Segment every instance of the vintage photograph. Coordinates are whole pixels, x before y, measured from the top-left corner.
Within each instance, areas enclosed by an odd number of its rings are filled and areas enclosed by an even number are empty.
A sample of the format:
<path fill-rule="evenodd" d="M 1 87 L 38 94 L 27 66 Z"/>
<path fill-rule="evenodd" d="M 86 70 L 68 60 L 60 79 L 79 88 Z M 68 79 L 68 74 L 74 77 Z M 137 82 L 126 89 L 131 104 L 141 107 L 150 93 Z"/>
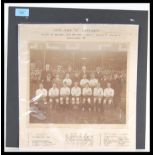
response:
<path fill-rule="evenodd" d="M 135 148 L 136 144 L 136 105 L 137 77 L 138 43 L 138 25 L 110 24 L 19 24 L 19 37 L 18 35 L 19 42 L 18 47 L 19 53 L 19 98 L 20 130 L 19 139 L 20 147 L 25 148 L 30 148 L 55 150 L 105 150 L 128 149 Z"/>
<path fill-rule="evenodd" d="M 30 62 L 29 68 L 30 74 L 30 105 L 31 113 L 29 119 L 30 123 L 45 123 L 68 124 L 126 124 L 126 88 L 127 66 L 128 43 L 124 42 L 89 42 L 91 41 L 83 42 L 70 42 L 34 41 L 29 42 Z"/>

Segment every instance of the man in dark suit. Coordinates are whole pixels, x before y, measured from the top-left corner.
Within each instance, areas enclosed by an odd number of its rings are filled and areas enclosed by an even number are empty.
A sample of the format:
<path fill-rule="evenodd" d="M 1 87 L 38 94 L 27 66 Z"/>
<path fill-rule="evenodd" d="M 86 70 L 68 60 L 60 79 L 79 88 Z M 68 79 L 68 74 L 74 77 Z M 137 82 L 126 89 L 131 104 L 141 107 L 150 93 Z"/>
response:
<path fill-rule="evenodd" d="M 101 83 L 103 75 L 101 71 L 101 69 L 98 65 L 96 68 L 95 74 L 95 78 L 98 79 L 99 83 Z"/>
<path fill-rule="evenodd" d="M 78 72 L 75 72 L 73 75 L 72 81 L 73 79 L 73 83 L 78 82 L 79 83 L 81 79 L 80 80 L 80 76 Z"/>
<path fill-rule="evenodd" d="M 53 75 L 52 77 L 52 73 L 50 69 L 50 64 L 46 64 L 45 67 L 46 68 L 42 71 L 41 76 L 41 82 L 45 83 L 43 82 L 47 80 L 47 76 L 51 75 L 50 76 L 52 80 Z"/>
<path fill-rule="evenodd" d="M 54 71 L 53 69 L 53 75 L 56 79 L 56 75 L 60 75 L 59 76 L 60 79 L 64 79 L 65 75 L 65 73 L 61 65 L 58 65 Z"/>
<path fill-rule="evenodd" d="M 112 83 L 112 86 L 115 92 L 114 101 L 114 103 L 115 107 L 119 106 L 121 101 L 121 90 L 122 86 L 121 85 L 121 81 L 118 77 L 118 74 L 115 73 L 114 76 Z"/>
<path fill-rule="evenodd" d="M 84 74 L 85 75 L 88 77 L 88 74 L 86 66 L 82 66 L 80 74 L 80 78 L 82 79 Z"/>
<path fill-rule="evenodd" d="M 47 91 L 51 88 L 52 84 L 52 78 L 50 72 L 48 75 L 47 73 L 46 79 L 44 79 L 43 83 L 45 88 Z"/>
<path fill-rule="evenodd" d="M 70 78 L 72 79 L 74 75 L 74 73 L 71 65 L 70 64 L 67 68 L 66 72 L 65 73 L 65 74 L 69 74 Z"/>

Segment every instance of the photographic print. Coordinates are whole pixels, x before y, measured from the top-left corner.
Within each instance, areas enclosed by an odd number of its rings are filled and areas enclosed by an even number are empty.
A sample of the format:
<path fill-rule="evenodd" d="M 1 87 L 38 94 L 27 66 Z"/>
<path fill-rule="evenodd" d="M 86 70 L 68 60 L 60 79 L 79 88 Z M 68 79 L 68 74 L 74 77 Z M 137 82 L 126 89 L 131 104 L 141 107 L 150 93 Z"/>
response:
<path fill-rule="evenodd" d="M 128 43 L 124 43 L 118 42 L 119 43 L 101 42 L 77 42 L 73 43 L 69 42 L 39 42 L 30 42 L 29 46 L 30 54 L 30 103 L 31 109 L 36 109 L 37 112 L 31 113 L 30 120 L 31 123 L 45 123 L 74 124 L 78 123 L 82 124 L 87 123 L 92 123 L 96 124 L 105 123 L 110 123 L 114 124 L 121 123 L 125 123 L 126 117 L 126 81 L 127 63 Z M 36 115 L 38 111 L 42 116 L 41 118 Z"/>
<path fill-rule="evenodd" d="M 19 140 L 21 149 L 33 149 L 49 151 L 63 150 L 64 151 L 86 151 L 131 150 L 136 148 L 136 101 L 137 69 L 138 43 L 138 25 L 108 24 L 20 24 L 18 25 L 19 75 L 19 99 L 20 129 Z"/>

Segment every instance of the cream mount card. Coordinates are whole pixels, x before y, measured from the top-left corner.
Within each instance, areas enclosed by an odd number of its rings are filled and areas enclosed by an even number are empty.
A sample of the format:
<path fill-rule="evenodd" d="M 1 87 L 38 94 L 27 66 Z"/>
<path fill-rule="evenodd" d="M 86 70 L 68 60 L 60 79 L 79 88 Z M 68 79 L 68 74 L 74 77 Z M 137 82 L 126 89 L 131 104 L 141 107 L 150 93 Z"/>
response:
<path fill-rule="evenodd" d="M 18 24 L 18 42 L 19 86 L 19 147 L 24 150 L 49 151 L 132 151 L 136 149 L 136 96 L 137 74 L 138 42 L 139 25 L 115 24 Z"/>

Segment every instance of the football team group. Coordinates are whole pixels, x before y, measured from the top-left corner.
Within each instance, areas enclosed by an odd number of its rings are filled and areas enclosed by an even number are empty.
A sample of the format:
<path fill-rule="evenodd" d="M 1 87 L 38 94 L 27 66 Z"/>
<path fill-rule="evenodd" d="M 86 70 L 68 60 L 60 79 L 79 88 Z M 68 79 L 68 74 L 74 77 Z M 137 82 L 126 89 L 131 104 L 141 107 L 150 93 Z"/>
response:
<path fill-rule="evenodd" d="M 45 112 L 54 110 L 63 111 L 73 110 L 85 112 L 85 111 L 89 112 L 93 111 L 94 112 L 103 112 L 105 106 L 112 106 L 117 107 L 121 101 L 121 97 L 125 84 L 126 76 L 125 71 L 111 70 L 105 70 L 98 66 L 96 67 L 95 71 L 87 71 L 87 66 L 82 66 L 80 71 L 74 71 L 70 65 L 66 70 L 59 65 L 54 70 L 50 64 L 46 64 L 45 69 L 40 71 L 40 74 L 34 71 L 34 69 L 30 71 L 31 73 L 31 84 L 30 82 L 31 87 L 32 97 L 31 104 L 35 105 L 40 109 Z"/>

